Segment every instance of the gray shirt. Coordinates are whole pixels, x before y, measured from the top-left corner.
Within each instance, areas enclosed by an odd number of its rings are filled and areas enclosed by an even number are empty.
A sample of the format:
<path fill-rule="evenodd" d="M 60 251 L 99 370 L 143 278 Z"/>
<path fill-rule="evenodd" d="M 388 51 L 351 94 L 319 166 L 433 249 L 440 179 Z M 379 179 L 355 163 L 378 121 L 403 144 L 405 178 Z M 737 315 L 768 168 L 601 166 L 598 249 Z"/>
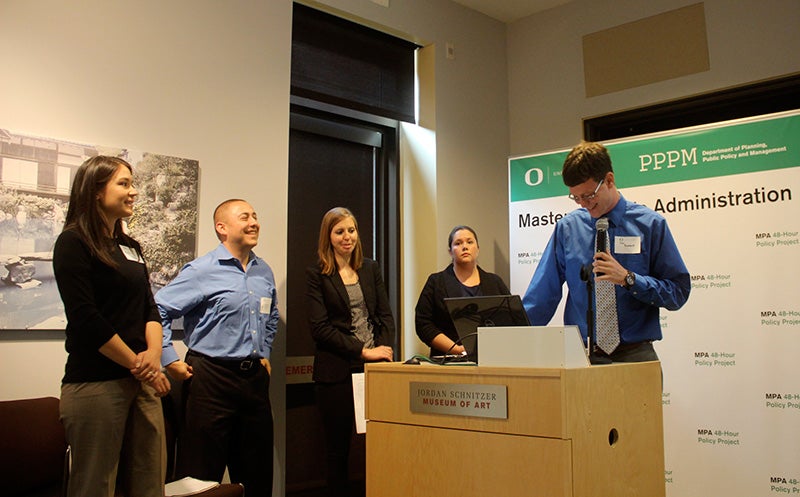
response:
<path fill-rule="evenodd" d="M 347 290 L 350 302 L 350 308 L 352 319 L 352 330 L 358 339 L 363 342 L 365 348 L 374 348 L 373 324 L 368 319 L 368 311 L 361 287 L 359 283 L 350 285 L 345 285 Z"/>

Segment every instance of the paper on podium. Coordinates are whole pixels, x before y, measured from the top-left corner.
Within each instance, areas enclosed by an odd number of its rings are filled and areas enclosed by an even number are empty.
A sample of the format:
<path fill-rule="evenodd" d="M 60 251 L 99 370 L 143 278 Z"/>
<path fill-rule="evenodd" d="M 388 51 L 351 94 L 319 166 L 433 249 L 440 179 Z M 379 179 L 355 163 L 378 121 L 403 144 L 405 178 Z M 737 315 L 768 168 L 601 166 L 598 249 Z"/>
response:
<path fill-rule="evenodd" d="M 219 486 L 218 482 L 200 480 L 190 477 L 186 477 L 176 481 L 165 484 L 165 497 L 177 497 L 194 495 Z"/>
<path fill-rule="evenodd" d="M 556 368 L 577 368 L 586 367 L 590 365 L 580 332 L 577 326 L 564 326 L 493 327 L 478 327 L 479 366 Z"/>
<path fill-rule="evenodd" d="M 353 396 L 355 419 L 356 433 L 362 434 L 366 432 L 365 405 L 365 377 L 364 373 L 352 373 Z"/>

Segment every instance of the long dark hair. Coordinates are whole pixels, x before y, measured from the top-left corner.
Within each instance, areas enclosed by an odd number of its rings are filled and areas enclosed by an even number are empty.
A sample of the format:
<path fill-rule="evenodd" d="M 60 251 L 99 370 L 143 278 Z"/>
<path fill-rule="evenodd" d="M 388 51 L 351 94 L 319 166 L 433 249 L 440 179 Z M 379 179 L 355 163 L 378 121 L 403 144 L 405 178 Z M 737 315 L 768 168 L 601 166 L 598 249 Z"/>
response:
<path fill-rule="evenodd" d="M 352 218 L 357 232 L 358 232 L 358 226 L 356 218 L 349 209 L 342 207 L 334 207 L 324 215 L 321 223 L 317 253 L 322 274 L 331 275 L 335 272 L 337 267 L 334 252 L 330 238 L 333 227 L 346 218 Z M 360 269 L 363 263 L 363 252 L 360 235 L 359 236 L 350 259 L 350 266 L 355 270 Z"/>
<path fill-rule="evenodd" d="M 113 239 L 119 239 L 131 244 L 138 249 L 138 245 L 123 232 L 121 220 L 116 220 L 112 234 L 113 238 L 109 238 L 104 218 L 98 203 L 98 196 L 115 174 L 120 166 L 126 166 L 132 173 L 132 168 L 130 164 L 121 158 L 100 155 L 90 158 L 83 162 L 76 172 L 71 190 L 69 204 L 63 230 L 72 230 L 78 233 L 93 255 L 109 266 L 115 268 L 119 265 L 113 260 Z"/>

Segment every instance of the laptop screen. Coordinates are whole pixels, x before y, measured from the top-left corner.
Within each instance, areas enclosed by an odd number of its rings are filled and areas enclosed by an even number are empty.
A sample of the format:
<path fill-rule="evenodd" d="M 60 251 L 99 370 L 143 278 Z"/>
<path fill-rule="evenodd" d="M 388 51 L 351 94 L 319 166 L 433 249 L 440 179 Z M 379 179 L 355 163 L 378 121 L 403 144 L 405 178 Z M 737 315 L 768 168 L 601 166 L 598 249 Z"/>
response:
<path fill-rule="evenodd" d="M 529 320 L 518 295 L 494 295 L 488 296 L 445 298 L 444 301 L 461 341 L 467 352 L 468 360 L 478 363 L 477 331 L 478 327 L 513 326 L 530 326 Z"/>

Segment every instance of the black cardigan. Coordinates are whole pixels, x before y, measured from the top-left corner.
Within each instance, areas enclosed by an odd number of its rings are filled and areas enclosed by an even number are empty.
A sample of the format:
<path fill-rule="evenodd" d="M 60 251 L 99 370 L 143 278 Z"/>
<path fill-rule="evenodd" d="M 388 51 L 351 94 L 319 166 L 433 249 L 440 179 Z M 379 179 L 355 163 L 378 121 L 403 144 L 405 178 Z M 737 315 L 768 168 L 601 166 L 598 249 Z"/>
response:
<path fill-rule="evenodd" d="M 160 322 L 160 317 L 151 292 L 147 269 L 144 263 L 128 260 L 119 247 L 114 247 L 113 256 L 118 265 L 116 269 L 109 267 L 93 255 L 76 231 L 66 230 L 60 234 L 55 244 L 53 256 L 54 274 L 67 319 L 65 348 L 69 354 L 65 368 L 64 383 L 88 382 L 114 380 L 130 376 L 130 371 L 100 353 L 98 349 L 116 334 L 136 353 L 146 350 L 145 326 L 148 321 Z M 132 240 L 127 240 L 136 254 L 142 254 L 139 244 Z"/>
<path fill-rule="evenodd" d="M 455 342 L 459 337 L 448 311 L 444 303 L 444 298 L 463 297 L 462 285 L 455 275 L 452 263 L 445 270 L 430 275 L 427 280 L 420 294 L 415 310 L 415 326 L 417 335 L 426 345 L 431 346 L 431 342 L 439 333 L 443 333 Z M 501 278 L 496 274 L 487 272 L 478 267 L 480 278 L 480 295 L 507 295 L 511 293 Z M 431 349 L 430 355 L 439 354 L 445 352 Z"/>
<path fill-rule="evenodd" d="M 338 271 L 331 275 L 324 275 L 317 265 L 307 268 L 307 298 L 308 316 L 312 337 L 316 344 L 313 374 L 313 381 L 328 383 L 350 381 L 351 372 L 363 367 L 361 356 L 363 345 L 351 329 L 352 325 L 349 296 Z M 373 328 L 375 345 L 393 345 L 395 330 L 395 325 L 381 273 L 380 265 L 373 260 L 365 258 L 362 267 L 357 271 L 360 284 Z"/>

